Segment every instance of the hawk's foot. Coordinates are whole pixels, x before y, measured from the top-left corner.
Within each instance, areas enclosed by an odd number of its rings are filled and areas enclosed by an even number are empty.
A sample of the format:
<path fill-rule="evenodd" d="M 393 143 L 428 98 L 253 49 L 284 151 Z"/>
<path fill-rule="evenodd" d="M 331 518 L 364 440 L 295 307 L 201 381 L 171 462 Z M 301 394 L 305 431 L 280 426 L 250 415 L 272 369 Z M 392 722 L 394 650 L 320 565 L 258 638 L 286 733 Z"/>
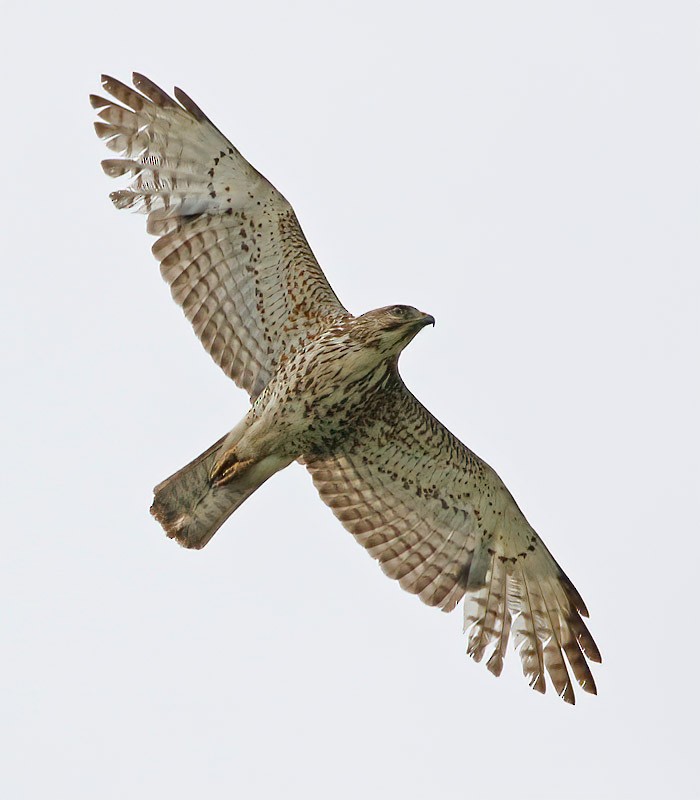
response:
<path fill-rule="evenodd" d="M 228 452 L 215 464 L 210 475 L 210 479 L 213 485 L 219 487 L 226 485 L 238 477 L 250 467 L 254 464 L 254 459 L 238 460 L 235 453 Z"/>

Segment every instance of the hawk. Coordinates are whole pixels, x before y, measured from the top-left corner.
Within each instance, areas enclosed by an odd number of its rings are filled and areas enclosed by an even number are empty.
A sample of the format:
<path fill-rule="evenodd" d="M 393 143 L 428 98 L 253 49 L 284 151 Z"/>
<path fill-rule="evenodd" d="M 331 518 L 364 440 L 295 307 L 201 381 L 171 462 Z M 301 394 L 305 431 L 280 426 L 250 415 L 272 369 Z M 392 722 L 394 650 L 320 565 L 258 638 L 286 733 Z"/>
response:
<path fill-rule="evenodd" d="M 582 598 L 531 526 L 494 470 L 447 430 L 408 390 L 397 371 L 400 352 L 433 317 L 407 305 L 388 306 L 355 317 L 341 304 L 312 253 L 290 204 L 239 152 L 185 93 L 175 87 L 174 99 L 141 74 L 132 75 L 135 89 L 104 75 L 101 84 L 112 99 L 91 95 L 91 104 L 97 111 L 96 133 L 121 157 L 101 162 L 107 176 L 130 176 L 128 186 L 110 194 L 114 205 L 146 213 L 148 232 L 158 237 L 152 249 L 171 292 L 205 348 L 229 378 L 250 394 L 251 406 L 243 420 L 197 458 L 155 487 L 151 512 L 171 538 L 188 548 L 203 548 L 230 515 L 269 478 L 295 460 L 305 464 L 323 501 L 388 575 L 427 604 L 449 612 L 463 599 L 469 655 L 479 662 L 488 651 L 487 669 L 499 676 L 511 635 L 531 687 L 544 693 L 547 674 L 559 696 L 574 704 L 573 677 L 586 692 L 597 693 L 588 661 L 600 662 L 600 653 L 582 618 L 589 616 Z"/>

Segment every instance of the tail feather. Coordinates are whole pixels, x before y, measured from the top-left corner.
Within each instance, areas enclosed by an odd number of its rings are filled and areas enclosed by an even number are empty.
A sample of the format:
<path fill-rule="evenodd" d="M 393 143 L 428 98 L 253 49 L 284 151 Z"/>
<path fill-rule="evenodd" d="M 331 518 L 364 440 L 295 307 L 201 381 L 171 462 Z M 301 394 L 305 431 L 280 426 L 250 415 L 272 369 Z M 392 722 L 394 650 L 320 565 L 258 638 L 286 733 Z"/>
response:
<path fill-rule="evenodd" d="M 203 548 L 229 516 L 263 483 L 243 488 L 235 482 L 222 486 L 212 486 L 210 475 L 225 436 L 189 464 L 178 471 L 155 487 L 151 513 L 163 527 L 168 537 L 175 539 L 183 547 L 197 549 Z"/>

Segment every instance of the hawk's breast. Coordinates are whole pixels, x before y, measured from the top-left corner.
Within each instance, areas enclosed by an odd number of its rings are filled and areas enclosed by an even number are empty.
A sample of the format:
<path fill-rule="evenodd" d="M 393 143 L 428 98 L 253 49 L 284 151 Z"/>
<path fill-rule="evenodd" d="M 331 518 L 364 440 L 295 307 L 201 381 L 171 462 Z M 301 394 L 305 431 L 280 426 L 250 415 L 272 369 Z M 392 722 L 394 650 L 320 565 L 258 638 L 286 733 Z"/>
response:
<path fill-rule="evenodd" d="M 260 415 L 273 415 L 275 427 L 286 431 L 293 449 L 300 453 L 316 453 L 330 451 L 373 414 L 380 402 L 389 372 L 389 363 L 380 357 L 376 349 L 367 347 L 346 337 L 327 337 L 321 336 L 287 359 L 256 402 Z"/>

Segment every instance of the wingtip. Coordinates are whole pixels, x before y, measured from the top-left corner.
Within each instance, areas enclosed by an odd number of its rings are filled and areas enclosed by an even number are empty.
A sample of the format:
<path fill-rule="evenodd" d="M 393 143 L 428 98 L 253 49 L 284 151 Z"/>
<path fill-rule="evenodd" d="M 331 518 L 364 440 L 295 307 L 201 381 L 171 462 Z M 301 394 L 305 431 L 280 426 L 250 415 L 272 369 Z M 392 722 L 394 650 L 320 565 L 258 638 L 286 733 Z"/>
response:
<path fill-rule="evenodd" d="M 101 161 L 101 166 L 105 174 L 110 177 L 114 178 L 129 174 L 135 175 L 142 171 L 142 167 L 139 163 L 129 159 L 106 159 Z"/>
<path fill-rule="evenodd" d="M 598 647 L 587 629 L 585 630 L 587 636 L 579 638 L 579 643 L 586 657 L 591 661 L 598 664 L 602 663 L 602 656 Z"/>
<path fill-rule="evenodd" d="M 195 117 L 198 121 L 209 121 L 207 116 L 201 109 L 183 90 L 176 86 L 174 89 L 174 94 L 176 99 L 182 106 L 186 110 Z"/>
<path fill-rule="evenodd" d="M 569 682 L 560 694 L 560 696 L 564 702 L 570 705 L 574 706 L 576 703 L 575 694 L 572 686 Z"/>
<path fill-rule="evenodd" d="M 151 86 L 155 86 L 155 84 L 143 74 L 139 72 L 134 71 L 131 75 L 132 82 L 134 86 L 138 89 L 143 92 L 145 88 L 150 88 Z"/>
<path fill-rule="evenodd" d="M 159 86 L 150 79 L 141 73 L 137 72 L 132 72 L 132 79 L 134 86 L 149 100 L 157 106 L 162 107 L 176 107 L 177 105 L 173 99 Z"/>
<path fill-rule="evenodd" d="M 504 659 L 498 650 L 495 650 L 494 652 L 487 662 L 486 666 L 490 673 L 496 677 L 500 677 L 502 673 L 504 663 Z"/>

